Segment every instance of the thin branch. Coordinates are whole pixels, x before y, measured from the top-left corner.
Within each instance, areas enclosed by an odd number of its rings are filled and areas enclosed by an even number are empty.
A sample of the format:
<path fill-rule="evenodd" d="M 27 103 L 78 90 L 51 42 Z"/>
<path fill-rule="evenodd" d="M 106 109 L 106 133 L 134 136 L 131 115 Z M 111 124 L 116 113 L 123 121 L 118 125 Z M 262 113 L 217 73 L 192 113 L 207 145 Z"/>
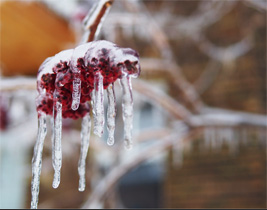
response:
<path fill-rule="evenodd" d="M 220 72 L 221 68 L 221 64 L 218 62 L 214 60 L 210 60 L 206 67 L 203 71 L 202 73 L 194 83 L 194 86 L 196 90 L 197 90 L 200 95 L 204 93 L 214 82 L 217 77 L 219 72 Z"/>
<path fill-rule="evenodd" d="M 155 88 L 144 82 L 139 79 L 140 80 L 136 80 L 132 81 L 132 83 L 134 90 L 140 93 L 155 102 L 159 105 L 163 107 L 170 112 L 172 116 L 178 119 L 182 120 L 189 125 L 189 119 L 191 115 L 191 113 L 184 107 L 175 100 L 163 92 L 164 91 L 156 90 Z"/>
<path fill-rule="evenodd" d="M 141 13 L 146 15 L 149 19 L 149 24 L 147 25 L 147 29 L 152 39 L 152 40 L 160 51 L 162 56 L 166 62 L 170 62 L 176 67 L 169 70 L 172 75 L 172 78 L 175 78 L 175 84 L 178 89 L 182 92 L 185 99 L 190 105 L 193 108 L 194 112 L 199 113 L 203 105 L 203 103 L 200 98 L 198 94 L 195 90 L 193 86 L 189 83 L 183 75 L 181 70 L 175 60 L 171 47 L 169 43 L 168 38 L 159 25 L 154 20 L 151 16 L 149 12 L 143 2 L 139 1 L 138 2 L 132 1 L 128 1 L 132 6 L 133 11 L 137 12 L 137 11 Z"/>
<path fill-rule="evenodd" d="M 84 29 L 86 30 L 85 37 L 83 37 L 82 43 L 90 42 L 94 40 L 100 30 L 100 29 L 105 18 L 109 11 L 114 0 L 101 0 L 97 3 L 99 4 L 95 4 L 88 14 L 84 19 L 83 24 L 84 22 Z"/>
<path fill-rule="evenodd" d="M 22 90 L 36 90 L 36 78 L 24 77 L 15 77 L 9 78 L 1 77 L 0 80 L 0 89 L 1 93 L 3 91 L 8 92 Z"/>
<path fill-rule="evenodd" d="M 176 142 L 177 138 L 182 138 L 184 142 L 189 140 L 198 133 L 197 130 L 192 130 L 191 132 L 185 133 L 181 135 L 177 135 L 177 133 L 173 134 L 171 134 L 163 139 L 162 139 L 155 143 L 151 146 L 145 149 L 140 153 L 137 154 L 131 158 L 127 161 L 113 168 L 100 182 L 94 189 L 90 197 L 89 198 L 82 207 L 83 209 L 96 208 L 98 204 L 102 202 L 102 201 L 119 179 L 131 169 L 132 169 L 141 163 L 147 160 L 155 155 L 159 154 L 168 149 Z"/>
<path fill-rule="evenodd" d="M 201 114 L 200 115 L 192 116 L 190 120 L 191 125 L 194 126 L 198 127 L 207 126 L 228 126 L 232 127 L 237 126 L 250 126 L 263 127 L 267 127 L 267 119 L 266 115 L 257 114 L 253 114 L 244 112 L 233 111 L 224 109 L 212 108 L 205 108 Z"/>

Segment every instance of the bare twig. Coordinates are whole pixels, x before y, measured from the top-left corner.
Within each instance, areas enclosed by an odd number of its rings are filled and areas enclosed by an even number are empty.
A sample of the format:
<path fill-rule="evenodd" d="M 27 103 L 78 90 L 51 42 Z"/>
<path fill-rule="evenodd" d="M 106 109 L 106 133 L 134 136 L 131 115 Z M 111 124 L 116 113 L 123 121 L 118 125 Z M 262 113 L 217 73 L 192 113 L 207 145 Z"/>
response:
<path fill-rule="evenodd" d="M 201 114 L 199 115 L 194 116 L 190 119 L 192 127 L 193 126 L 250 126 L 263 127 L 267 127 L 267 119 L 266 115 L 254 114 L 243 112 L 233 111 L 224 109 L 212 108 L 205 108 Z"/>
<path fill-rule="evenodd" d="M 190 105 L 193 108 L 194 112 L 199 113 L 203 104 L 197 93 L 191 84 L 187 82 L 187 81 L 183 75 L 180 68 L 176 63 L 167 37 L 161 28 L 154 20 L 151 16 L 143 2 L 139 1 L 138 2 L 128 1 L 131 5 L 132 6 L 132 10 L 136 12 L 138 11 L 146 15 L 149 19 L 149 23 L 147 26 L 148 31 L 153 41 L 156 45 L 165 61 L 167 62 L 171 62 L 176 67 L 172 69 L 170 69 L 170 73 L 172 74 L 172 78 L 175 78 L 175 84 L 178 89 L 182 92 L 185 99 Z"/>
<path fill-rule="evenodd" d="M 177 136 L 177 133 L 171 134 L 155 143 L 151 146 L 143 150 L 141 153 L 137 154 L 129 160 L 113 168 L 100 182 L 94 189 L 90 197 L 89 198 L 82 207 L 83 209 L 92 208 L 97 208 L 99 203 L 101 203 L 110 190 L 119 179 L 131 169 L 132 169 L 139 164 L 157 154 L 159 154 L 166 150 L 170 148 L 177 139 L 178 138 L 182 138 L 184 142 L 185 141 L 192 139 L 193 136 L 197 134 L 197 130 L 192 130 L 192 131 Z"/>
<path fill-rule="evenodd" d="M 197 90 L 200 95 L 204 93 L 213 83 L 217 77 L 219 72 L 221 69 L 221 64 L 218 62 L 214 60 L 210 60 L 206 67 L 203 71 L 201 75 L 199 77 L 194 83 L 194 86 L 196 90 Z"/>
<path fill-rule="evenodd" d="M 133 81 L 133 88 L 140 93 L 158 104 L 163 107 L 170 112 L 173 117 L 183 120 L 185 123 L 189 124 L 189 118 L 192 114 L 184 107 L 175 100 L 173 99 L 162 91 L 158 90 L 155 90 L 155 87 L 153 87 L 144 82 L 139 79 L 140 80 Z"/>

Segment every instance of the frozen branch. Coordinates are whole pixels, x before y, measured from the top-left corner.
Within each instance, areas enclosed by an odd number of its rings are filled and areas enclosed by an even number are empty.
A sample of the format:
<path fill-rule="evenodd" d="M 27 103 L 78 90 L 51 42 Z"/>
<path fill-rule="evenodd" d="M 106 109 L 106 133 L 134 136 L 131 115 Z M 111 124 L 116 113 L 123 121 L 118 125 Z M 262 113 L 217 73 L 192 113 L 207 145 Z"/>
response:
<path fill-rule="evenodd" d="M 240 41 L 227 47 L 218 47 L 213 45 L 213 44 L 203 37 L 201 37 L 199 45 L 200 50 L 211 58 L 224 64 L 228 64 L 233 62 L 235 60 L 241 56 L 245 54 L 252 48 L 253 44 L 250 35 L 247 36 Z"/>
<path fill-rule="evenodd" d="M 267 1 L 265 0 L 246 0 L 247 4 L 248 3 L 255 8 L 260 10 L 261 11 L 267 10 Z"/>
<path fill-rule="evenodd" d="M 267 119 L 266 115 L 254 114 L 244 112 L 232 111 L 224 109 L 210 108 L 205 108 L 201 114 L 200 115 L 192 116 L 190 120 L 192 126 L 200 127 L 211 126 L 228 126 L 232 127 L 237 126 L 250 126 L 263 127 L 267 127 Z"/>
<path fill-rule="evenodd" d="M 144 71 L 160 71 L 164 70 L 163 72 L 167 73 L 170 75 L 170 79 L 172 80 L 174 84 L 180 92 L 183 99 L 186 103 L 190 105 L 196 113 L 199 113 L 204 105 L 199 96 L 194 88 L 191 84 L 187 82 L 182 73 L 180 68 L 175 62 L 169 61 L 162 59 L 140 59 L 140 62 Z"/>
<path fill-rule="evenodd" d="M 169 135 L 153 144 L 153 145 L 143 150 L 142 153 L 138 153 L 129 159 L 125 162 L 118 165 L 111 170 L 100 182 L 94 189 L 89 198 L 82 207 L 84 209 L 95 208 L 99 207 L 97 205 L 102 202 L 105 197 L 112 188 L 121 177 L 136 166 L 155 155 L 159 154 L 168 149 L 177 141 L 177 138 L 181 138 L 184 141 L 190 140 L 193 136 L 197 134 L 197 130 L 194 130 L 187 133 L 179 134 L 178 137 L 176 132 Z"/>
<path fill-rule="evenodd" d="M 201 75 L 199 77 L 194 83 L 194 86 L 196 90 L 197 90 L 200 95 L 202 94 L 213 84 L 217 77 L 219 72 L 220 72 L 221 68 L 221 64 L 218 62 L 214 60 L 210 60 L 206 67 L 203 71 Z"/>
<path fill-rule="evenodd" d="M 113 2 L 113 0 L 101 0 L 96 4 L 94 5 L 88 14 L 84 19 L 83 24 L 84 22 L 84 29 L 86 30 L 83 38 L 82 43 L 90 42 L 93 41 L 98 34 L 102 25 L 103 22 L 110 9 Z"/>
<path fill-rule="evenodd" d="M 11 91 L 22 90 L 20 89 L 27 90 L 35 90 L 36 88 L 36 78 L 24 77 L 15 77 L 9 78 L 1 77 L 0 84 L 0 90 L 3 91 L 7 92 Z"/>
<path fill-rule="evenodd" d="M 164 91 L 157 90 L 153 87 L 144 82 L 139 79 L 140 80 L 134 81 L 133 82 L 133 86 L 134 90 L 140 93 L 145 96 L 149 99 L 155 102 L 166 109 L 172 116 L 178 119 L 180 119 L 186 122 L 187 123 L 191 114 L 188 110 L 172 98 L 163 92 Z"/>

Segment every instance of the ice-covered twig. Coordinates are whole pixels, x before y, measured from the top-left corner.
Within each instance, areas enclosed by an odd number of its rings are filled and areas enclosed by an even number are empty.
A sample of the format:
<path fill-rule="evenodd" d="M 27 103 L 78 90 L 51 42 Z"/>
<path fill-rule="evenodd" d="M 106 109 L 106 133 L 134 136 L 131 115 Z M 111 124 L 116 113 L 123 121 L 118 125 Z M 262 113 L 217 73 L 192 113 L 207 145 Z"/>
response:
<path fill-rule="evenodd" d="M 246 3 L 248 3 L 257 9 L 261 10 L 261 11 L 265 10 L 266 12 L 267 8 L 267 4 L 266 0 L 246 0 Z"/>
<path fill-rule="evenodd" d="M 35 78 L 25 77 L 11 77 L 13 78 L 5 77 L 1 77 L 0 80 L 0 91 L 5 91 L 5 92 L 21 90 L 21 89 L 26 90 L 36 90 L 36 76 Z"/>
<path fill-rule="evenodd" d="M 190 124 L 189 119 L 191 115 L 190 111 L 189 111 L 184 107 L 172 98 L 163 92 L 164 91 L 157 90 L 156 91 L 154 86 L 153 89 L 150 85 L 144 82 L 139 79 L 140 80 L 136 80 L 132 83 L 134 90 L 140 93 L 145 96 L 149 99 L 155 102 L 159 105 L 161 106 L 171 114 L 171 116 L 182 120 L 189 125 Z"/>
<path fill-rule="evenodd" d="M 157 23 L 151 16 L 144 3 L 140 1 L 136 2 L 137 1 L 129 1 L 129 2 L 135 10 L 147 15 L 148 18 L 150 22 L 147 29 L 149 33 L 152 38 L 152 40 L 160 51 L 162 57 L 165 61 L 166 62 L 170 62 L 176 67 L 172 69 L 170 69 L 170 72 L 175 81 L 175 84 L 180 91 L 182 92 L 185 99 L 190 105 L 193 108 L 194 112 L 199 113 L 203 105 L 203 104 L 198 94 L 195 90 L 193 86 L 188 82 L 182 73 L 182 72 L 180 68 L 176 62 L 174 58 L 172 50 L 167 37 L 160 26 Z"/>
<path fill-rule="evenodd" d="M 98 34 L 99 32 L 106 15 L 107 15 L 110 9 L 113 2 L 113 0 L 101 0 L 96 4 L 94 5 L 88 14 L 84 19 L 84 28 L 86 31 L 86 33 L 85 33 L 81 43 L 84 43 L 93 41 Z"/>
<path fill-rule="evenodd" d="M 46 119 L 46 114 L 42 113 L 41 112 L 38 120 L 39 120 L 38 134 L 36 143 L 34 148 L 34 152 L 32 160 L 32 172 L 31 191 L 32 195 L 31 206 L 32 209 L 37 209 L 38 201 L 39 190 L 40 178 L 41 171 L 42 165 L 42 156 L 44 140 L 46 136 L 47 132 Z"/>
<path fill-rule="evenodd" d="M 199 46 L 200 50 L 207 55 L 217 61 L 227 64 L 232 62 L 241 56 L 245 54 L 252 48 L 253 44 L 250 35 L 247 36 L 240 41 L 227 47 L 219 47 L 215 46 L 211 43 L 203 36 L 201 37 Z"/>
<path fill-rule="evenodd" d="M 232 111 L 224 109 L 206 108 L 205 107 L 200 115 L 191 116 L 190 120 L 190 124 L 193 126 L 203 127 L 208 126 L 250 126 L 263 127 L 267 127 L 267 119 L 265 115 L 255 114 L 243 112 Z"/>
<path fill-rule="evenodd" d="M 197 91 L 200 95 L 204 93 L 213 83 L 217 77 L 219 72 L 220 72 L 221 68 L 222 65 L 218 62 L 214 60 L 210 60 L 206 67 L 203 71 L 201 75 L 199 77 L 194 83 L 194 86 Z"/>
<path fill-rule="evenodd" d="M 196 113 L 199 113 L 204 106 L 204 105 L 197 92 L 193 86 L 189 83 L 188 83 L 181 72 L 181 68 L 175 62 L 169 61 L 162 59 L 158 59 L 144 58 L 139 60 L 142 66 L 143 72 L 143 73 L 150 72 L 150 71 L 154 73 L 156 71 L 164 72 L 169 74 L 170 78 L 177 88 L 179 92 L 180 93 L 184 103 L 189 107 L 193 109 Z"/>

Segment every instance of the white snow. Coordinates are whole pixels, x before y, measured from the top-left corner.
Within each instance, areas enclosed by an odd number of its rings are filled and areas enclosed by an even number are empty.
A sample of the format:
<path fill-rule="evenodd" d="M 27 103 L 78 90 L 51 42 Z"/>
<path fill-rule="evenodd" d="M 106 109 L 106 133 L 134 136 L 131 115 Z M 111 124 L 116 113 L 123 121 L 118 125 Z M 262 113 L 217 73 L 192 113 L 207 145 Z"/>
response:
<path fill-rule="evenodd" d="M 73 54 L 73 49 L 70 49 L 62 51 L 61 52 L 52 57 L 47 58 L 41 65 L 39 69 L 39 72 L 37 76 L 37 80 L 41 80 L 42 75 L 49 73 L 49 74 L 53 74 L 53 67 L 54 67 L 61 61 L 65 61 L 69 62 Z"/>

